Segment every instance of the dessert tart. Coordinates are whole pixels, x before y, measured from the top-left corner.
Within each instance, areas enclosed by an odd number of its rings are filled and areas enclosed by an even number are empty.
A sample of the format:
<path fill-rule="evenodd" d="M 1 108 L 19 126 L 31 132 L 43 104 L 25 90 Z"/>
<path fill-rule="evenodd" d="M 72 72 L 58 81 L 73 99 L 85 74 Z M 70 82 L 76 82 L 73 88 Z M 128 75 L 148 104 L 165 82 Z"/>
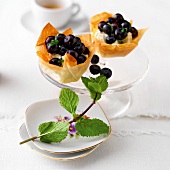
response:
<path fill-rule="evenodd" d="M 71 28 L 69 28 L 62 33 L 61 33 L 49 23 L 43 28 L 43 29 L 40 35 L 36 44 L 36 52 L 39 57 L 39 62 L 40 66 L 44 73 L 49 75 L 51 74 L 55 74 L 56 78 L 59 83 L 67 83 L 74 82 L 78 81 L 83 74 L 87 69 L 89 65 L 94 52 L 93 44 L 92 43 L 90 34 L 85 34 L 81 35 L 78 37 L 74 36 Z"/>
<path fill-rule="evenodd" d="M 96 51 L 94 51 L 100 55 L 100 57 L 108 58 L 113 57 L 122 57 L 127 55 L 128 54 L 135 48 L 147 29 L 148 28 L 142 29 L 138 29 L 138 30 L 134 27 L 132 25 L 132 21 L 128 22 L 128 21 L 124 19 L 122 15 L 118 13 L 114 15 L 114 14 L 113 14 L 105 12 L 98 14 L 90 18 L 90 27 L 92 38 L 94 42 L 94 47 Z"/>

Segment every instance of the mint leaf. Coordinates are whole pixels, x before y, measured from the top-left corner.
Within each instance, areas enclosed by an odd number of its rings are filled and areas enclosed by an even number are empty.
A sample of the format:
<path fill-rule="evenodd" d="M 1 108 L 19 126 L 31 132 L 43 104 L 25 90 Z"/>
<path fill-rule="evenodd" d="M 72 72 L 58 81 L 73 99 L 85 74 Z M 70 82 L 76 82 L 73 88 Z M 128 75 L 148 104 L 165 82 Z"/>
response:
<path fill-rule="evenodd" d="M 88 89 L 88 83 L 92 81 L 88 78 L 86 77 L 81 77 L 81 79 L 86 88 Z"/>
<path fill-rule="evenodd" d="M 41 124 L 40 124 L 38 129 L 40 133 L 40 141 L 47 143 L 56 142 L 60 142 L 66 138 L 68 133 L 69 125 L 70 125 L 69 122 L 46 122 Z"/>
<path fill-rule="evenodd" d="M 90 95 L 93 100 L 95 99 L 96 101 L 100 99 L 102 94 L 102 92 L 103 92 L 107 89 L 108 85 L 108 84 L 107 80 L 105 76 L 101 75 L 101 76 L 96 77 L 98 78 L 94 78 L 90 77 L 90 78 L 85 77 L 81 77 L 83 83 L 90 93 Z M 97 98 L 94 97 L 97 95 Z"/>
<path fill-rule="evenodd" d="M 108 134 L 109 132 L 109 126 L 101 120 L 99 119 L 93 118 L 95 119 L 83 119 L 80 121 L 76 123 L 75 127 L 79 134 L 82 136 L 90 137 L 91 136 L 98 136 L 102 134 Z"/>
<path fill-rule="evenodd" d="M 95 92 L 102 92 L 101 89 L 101 87 L 99 83 L 93 82 L 89 82 L 88 85 L 89 89 L 90 89 Z"/>
<path fill-rule="evenodd" d="M 98 77 L 97 76 L 96 81 L 99 85 L 100 83 L 101 91 L 104 92 L 108 87 L 108 83 L 107 78 L 103 75 L 102 75 Z"/>
<path fill-rule="evenodd" d="M 50 45 L 51 46 L 58 44 L 60 42 L 57 40 L 51 40 Z"/>
<path fill-rule="evenodd" d="M 71 90 L 67 88 L 63 88 L 60 93 L 60 96 L 59 97 L 61 106 L 67 110 L 69 112 L 74 115 L 76 111 L 77 106 L 79 101 L 79 98 L 77 94 Z"/>
<path fill-rule="evenodd" d="M 119 45 L 120 44 L 123 44 L 123 41 L 122 40 L 118 40 Z"/>

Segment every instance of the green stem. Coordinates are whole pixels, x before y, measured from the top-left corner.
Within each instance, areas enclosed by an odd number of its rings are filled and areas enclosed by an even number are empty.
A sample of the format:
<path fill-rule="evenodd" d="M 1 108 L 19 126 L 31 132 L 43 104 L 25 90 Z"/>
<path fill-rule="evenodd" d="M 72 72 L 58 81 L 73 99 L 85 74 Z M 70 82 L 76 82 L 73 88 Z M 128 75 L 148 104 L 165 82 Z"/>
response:
<path fill-rule="evenodd" d="M 40 137 L 41 136 L 34 136 L 34 137 L 27 139 L 19 143 L 20 145 L 26 143 L 30 141 L 34 141 L 36 139 Z"/>
<path fill-rule="evenodd" d="M 85 115 L 86 112 L 96 103 L 97 93 L 97 91 L 94 99 L 92 103 L 83 111 L 80 115 L 69 122 L 70 124 L 77 121 L 84 115 Z"/>

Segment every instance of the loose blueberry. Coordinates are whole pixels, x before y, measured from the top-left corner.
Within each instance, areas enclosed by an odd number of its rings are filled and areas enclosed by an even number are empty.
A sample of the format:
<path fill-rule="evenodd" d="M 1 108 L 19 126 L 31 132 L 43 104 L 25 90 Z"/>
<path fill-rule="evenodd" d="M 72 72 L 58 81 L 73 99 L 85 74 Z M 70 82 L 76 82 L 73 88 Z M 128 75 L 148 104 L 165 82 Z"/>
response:
<path fill-rule="evenodd" d="M 91 60 L 92 65 L 93 64 L 97 64 L 99 61 L 99 56 L 95 54 L 94 54 Z"/>
<path fill-rule="evenodd" d="M 96 65 L 92 65 L 89 67 L 91 74 L 95 75 L 100 73 L 101 69 L 100 66 Z"/>
<path fill-rule="evenodd" d="M 111 77 L 112 75 L 112 71 L 108 68 L 103 68 L 102 70 L 101 68 L 100 75 L 104 75 L 107 79 Z"/>

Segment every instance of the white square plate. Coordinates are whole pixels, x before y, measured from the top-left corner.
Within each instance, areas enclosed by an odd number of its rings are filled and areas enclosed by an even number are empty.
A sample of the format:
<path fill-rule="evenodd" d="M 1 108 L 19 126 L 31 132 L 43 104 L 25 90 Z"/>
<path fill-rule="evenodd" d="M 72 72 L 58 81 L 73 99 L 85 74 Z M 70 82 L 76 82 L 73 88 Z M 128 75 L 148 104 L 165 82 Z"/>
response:
<path fill-rule="evenodd" d="M 97 103 L 85 114 L 91 118 L 97 118 L 105 122 L 110 128 L 110 130 L 108 134 L 102 135 L 95 137 L 80 137 L 79 139 L 73 138 L 68 137 L 60 143 L 52 143 L 50 144 L 41 142 L 39 139 L 35 140 L 34 139 L 34 144 L 39 148 L 42 150 L 52 153 L 69 153 L 82 151 L 93 147 L 105 141 L 110 135 L 111 129 L 110 124 L 106 116 L 99 105 Z M 59 116 L 61 115 L 62 117 L 67 116 L 71 117 L 72 115 L 65 110 L 60 104 L 58 99 L 52 99 L 54 100 L 49 100 L 37 102 L 29 106 L 27 110 L 26 109 L 25 122 L 26 126 L 29 136 L 31 137 L 39 135 L 38 126 L 42 123 L 50 121 L 56 121 L 55 116 Z M 79 102 L 77 110 L 78 115 L 79 114 L 88 107 L 91 103 L 92 102 L 89 96 L 83 95 L 79 95 Z"/>

